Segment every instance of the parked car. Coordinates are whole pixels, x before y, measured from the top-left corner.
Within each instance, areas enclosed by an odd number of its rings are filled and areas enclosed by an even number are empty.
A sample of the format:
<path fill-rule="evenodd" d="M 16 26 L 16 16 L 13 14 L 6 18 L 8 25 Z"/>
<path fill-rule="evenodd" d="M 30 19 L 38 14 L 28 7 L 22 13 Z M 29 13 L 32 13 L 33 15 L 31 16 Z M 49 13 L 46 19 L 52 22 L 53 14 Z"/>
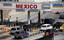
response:
<path fill-rule="evenodd" d="M 49 30 L 53 29 L 53 26 L 50 24 L 44 24 L 42 25 L 40 30 L 42 31 Z"/>

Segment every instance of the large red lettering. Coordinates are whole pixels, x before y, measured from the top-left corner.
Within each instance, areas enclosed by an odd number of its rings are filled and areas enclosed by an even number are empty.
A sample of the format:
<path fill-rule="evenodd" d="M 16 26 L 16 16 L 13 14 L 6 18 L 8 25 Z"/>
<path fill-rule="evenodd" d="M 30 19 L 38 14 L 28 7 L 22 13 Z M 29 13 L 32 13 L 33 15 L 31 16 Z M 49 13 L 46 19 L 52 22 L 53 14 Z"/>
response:
<path fill-rule="evenodd" d="M 25 4 L 16 4 L 16 8 L 29 8 L 34 9 L 32 8 L 37 8 L 37 5 L 29 4 L 31 5 Z"/>
<path fill-rule="evenodd" d="M 37 8 L 37 5 L 34 5 L 34 8 Z"/>
<path fill-rule="evenodd" d="M 23 8 L 27 8 L 27 5 L 24 5 Z"/>
<path fill-rule="evenodd" d="M 32 9 L 34 7 L 31 3 L 30 8 Z"/>
<path fill-rule="evenodd" d="M 16 8 L 19 8 L 19 5 L 16 5 Z"/>

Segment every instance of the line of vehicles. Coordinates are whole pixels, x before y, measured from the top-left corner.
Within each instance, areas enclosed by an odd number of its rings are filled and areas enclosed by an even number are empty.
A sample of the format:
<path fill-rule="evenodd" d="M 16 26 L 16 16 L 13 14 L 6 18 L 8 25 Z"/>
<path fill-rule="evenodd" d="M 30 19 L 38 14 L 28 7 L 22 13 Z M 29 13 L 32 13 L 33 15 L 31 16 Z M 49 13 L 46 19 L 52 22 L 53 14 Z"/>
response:
<path fill-rule="evenodd" d="M 61 13 L 58 20 L 54 21 L 57 22 L 53 25 L 49 24 L 42 24 L 39 29 L 41 29 L 38 31 L 42 31 L 45 32 L 45 36 L 48 35 L 52 35 L 53 37 L 54 32 L 55 32 L 59 31 L 64 32 L 64 22 L 62 20 L 64 19 L 63 15 L 64 15 L 63 13 Z M 11 29 L 11 34 L 14 34 L 15 38 L 22 38 L 30 36 L 29 35 L 29 32 L 31 31 L 27 31 L 25 30 L 21 27 L 17 28 L 18 27 L 15 27 Z M 47 20 L 47 22 L 48 22 L 48 21 Z M 28 29 L 29 29 L 29 28 L 28 27 Z M 21 35 L 21 36 L 20 37 L 20 35 Z"/>
<path fill-rule="evenodd" d="M 29 31 L 22 29 L 24 28 L 20 26 L 16 26 L 12 28 L 11 29 L 10 34 L 14 36 L 16 38 L 25 38 L 30 36 L 30 33 L 28 33 L 33 31 Z M 42 32 L 43 31 L 44 33 L 46 30 L 49 35 L 53 33 L 52 32 L 51 30 L 53 29 L 53 26 L 50 24 L 42 24 L 40 28 L 38 29 L 40 30 L 36 29 L 40 32 L 41 31 Z M 26 27 L 26 29 L 27 29 L 27 28 Z"/>
<path fill-rule="evenodd" d="M 55 27 L 54 27 L 54 25 L 52 25 L 52 24 L 54 20 L 53 19 L 45 19 L 45 21 L 44 21 L 45 23 L 44 24 L 41 24 L 41 26 L 40 25 L 38 29 L 40 29 L 39 31 L 43 31 L 45 33 L 45 37 L 46 35 L 53 35 L 53 32 L 55 30 L 56 32 L 58 30 L 64 31 L 64 25 L 62 25 L 63 24 L 62 22 L 63 22 L 64 16 L 63 15 L 64 15 L 64 13 L 61 13 L 58 20 L 55 21 L 57 24 L 55 25 Z M 20 25 L 18 26 L 9 27 L 10 30 L 10 34 L 13 35 L 15 38 L 25 38 L 25 37 L 29 37 L 30 34 L 28 33 L 31 32 L 32 29 L 31 29 L 31 26 L 28 26 L 26 25 L 26 27 L 22 25 L 22 26 Z M 4 28 L 6 30 L 6 29 Z M 60 22 L 61 22 L 61 23 Z M 62 26 L 61 26 L 62 25 Z M 55 27 L 56 27 L 56 28 Z M 55 28 L 55 29 L 54 28 Z M 53 29 L 54 29 L 54 30 Z"/>

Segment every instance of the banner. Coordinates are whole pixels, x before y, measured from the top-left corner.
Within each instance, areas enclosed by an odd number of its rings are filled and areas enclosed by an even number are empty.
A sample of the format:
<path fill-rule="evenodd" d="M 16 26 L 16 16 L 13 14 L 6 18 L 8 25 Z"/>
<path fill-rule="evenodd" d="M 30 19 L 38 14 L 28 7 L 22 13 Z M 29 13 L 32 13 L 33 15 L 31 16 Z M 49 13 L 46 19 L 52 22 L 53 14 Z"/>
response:
<path fill-rule="evenodd" d="M 53 5 L 52 9 L 63 9 L 64 8 L 64 4 L 60 3 L 61 4 L 51 4 Z"/>

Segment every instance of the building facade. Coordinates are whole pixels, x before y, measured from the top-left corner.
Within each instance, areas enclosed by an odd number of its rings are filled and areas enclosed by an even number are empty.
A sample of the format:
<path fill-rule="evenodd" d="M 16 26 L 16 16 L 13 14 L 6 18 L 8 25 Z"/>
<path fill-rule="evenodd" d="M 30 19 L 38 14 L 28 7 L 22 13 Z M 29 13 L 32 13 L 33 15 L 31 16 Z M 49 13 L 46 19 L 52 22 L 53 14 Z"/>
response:
<path fill-rule="evenodd" d="M 9 21 L 16 21 L 17 19 L 15 18 L 18 18 L 19 23 L 20 22 L 24 22 L 28 20 L 28 11 L 30 10 L 31 11 L 30 14 L 31 12 L 30 16 L 30 20 L 34 20 L 32 22 L 37 22 L 35 20 L 38 20 L 38 15 L 37 15 L 39 11 L 40 11 L 41 18 L 40 16 L 41 19 L 45 18 L 47 14 L 46 13 L 44 17 L 43 12 L 44 11 L 45 11 L 49 10 L 47 11 L 51 10 L 50 11 L 52 10 L 50 9 L 55 10 L 52 6 L 51 4 L 56 3 L 54 2 L 58 2 L 58 0 L 52 0 L 54 1 L 50 0 L 44 0 L 46 1 L 41 0 L 43 1 L 36 0 L 38 1 L 34 0 L 0 0 L 0 10 L 4 11 L 2 12 L 3 16 L 3 22 L 5 19 L 5 21 L 9 19 L 11 20 Z M 54 17 L 54 14 L 50 14 L 53 15 Z M 59 1 L 60 3 L 62 2 L 60 1 Z M 49 14 L 48 17 L 50 17 Z M 34 10 L 35 9 L 37 10 Z M 62 10 L 62 9 L 61 8 L 61 10 Z M 19 16 L 18 17 L 18 15 L 19 15 Z"/>

